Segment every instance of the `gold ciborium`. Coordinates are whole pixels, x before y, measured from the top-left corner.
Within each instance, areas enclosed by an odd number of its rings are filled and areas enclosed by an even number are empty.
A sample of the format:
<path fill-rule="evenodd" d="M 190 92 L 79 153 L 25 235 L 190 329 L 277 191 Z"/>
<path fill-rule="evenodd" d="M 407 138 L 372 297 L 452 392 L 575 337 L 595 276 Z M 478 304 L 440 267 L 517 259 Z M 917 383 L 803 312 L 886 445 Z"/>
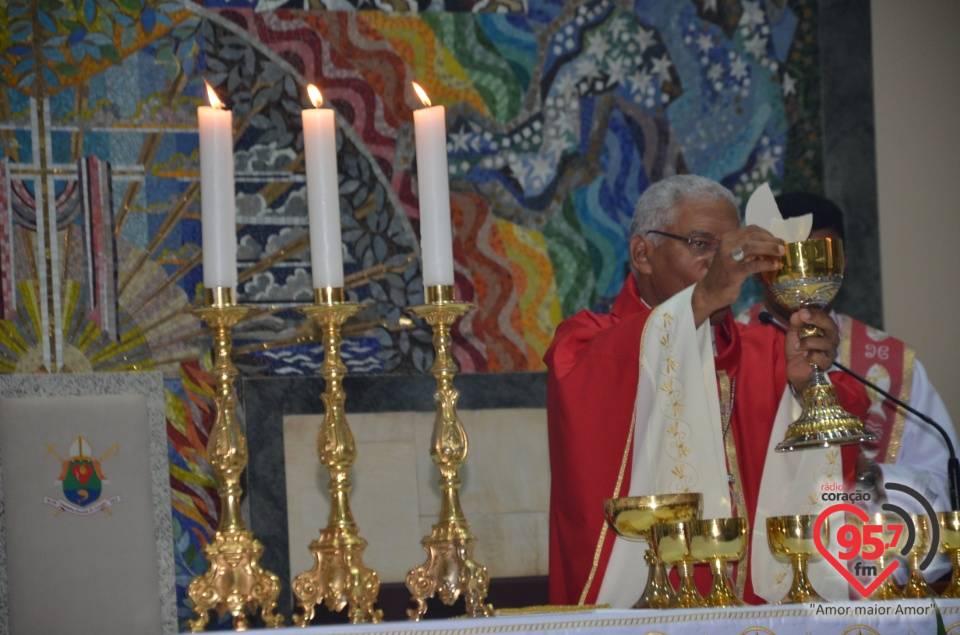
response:
<path fill-rule="evenodd" d="M 940 527 L 940 541 L 939 550 L 949 554 L 953 567 L 951 582 L 945 590 L 941 593 L 941 597 L 948 598 L 960 598 L 960 512 L 955 511 L 937 513 L 937 517 Z"/>
<path fill-rule="evenodd" d="M 710 564 L 713 576 L 713 581 L 711 589 L 707 596 L 702 599 L 705 606 L 715 607 L 744 606 L 743 602 L 735 593 L 726 572 L 726 562 L 740 560 L 746 551 L 747 543 L 747 522 L 745 518 L 722 518 L 720 519 L 704 519 L 690 521 L 691 544 L 691 554 L 695 562 L 706 562 Z"/>
<path fill-rule="evenodd" d="M 704 600 L 696 588 L 694 581 L 694 560 L 691 549 L 691 522 L 685 521 L 661 524 L 656 524 L 651 527 L 651 542 L 658 558 L 666 565 L 676 566 L 680 579 L 679 587 L 676 592 L 676 601 L 675 606 L 681 608 L 694 608 L 704 606 Z"/>
<path fill-rule="evenodd" d="M 910 574 L 903 591 L 904 595 L 908 598 L 922 599 L 937 596 L 925 580 L 920 569 L 920 565 L 931 545 L 931 528 L 929 518 L 925 515 L 911 514 L 910 516 L 914 524 L 915 530 L 915 540 L 912 548 L 907 557 Z"/>
<path fill-rule="evenodd" d="M 892 558 L 900 553 L 906 544 L 908 537 L 908 533 L 901 517 L 893 512 L 876 512 L 868 515 L 868 519 L 864 522 L 858 518 L 854 521 L 863 525 L 880 526 L 880 530 L 872 532 L 883 544 L 884 548 L 879 550 L 879 555 L 874 555 L 877 550 L 874 546 L 865 540 L 862 550 L 863 558 L 876 562 L 877 577 L 882 576 L 884 572 L 890 565 Z M 892 576 L 888 576 L 871 594 L 867 599 L 873 601 L 883 601 L 904 599 L 904 593 L 893 581 Z M 895 525 L 900 530 L 891 530 Z M 865 535 L 862 530 L 860 535 Z"/>
<path fill-rule="evenodd" d="M 827 238 L 788 243 L 779 270 L 761 274 L 765 287 L 782 308 L 794 312 L 806 307 L 825 308 L 832 302 L 841 288 L 844 266 L 842 241 Z M 775 447 L 780 452 L 811 447 L 823 447 L 863 442 L 876 439 L 876 435 L 864 429 L 863 422 L 843 409 L 838 400 L 835 389 L 826 380 L 821 369 L 814 365 L 811 383 L 802 393 L 802 413 L 799 419 L 789 426 L 784 441 Z M 801 338 L 823 335 L 823 330 L 809 325 L 800 334 Z"/>
<path fill-rule="evenodd" d="M 651 495 L 608 499 L 604 501 L 605 516 L 609 526 L 619 536 L 629 540 L 642 540 L 651 545 L 651 527 L 658 523 L 667 523 L 698 518 L 702 512 L 702 493 L 677 493 L 673 494 Z M 633 608 L 669 608 L 676 605 L 676 596 L 666 574 L 664 564 L 650 547 L 645 554 L 645 560 L 648 566 L 647 583 L 643 592 Z"/>
<path fill-rule="evenodd" d="M 807 564 L 810 559 L 821 557 L 816 545 L 814 532 L 817 515 L 790 515 L 790 516 L 767 517 L 767 534 L 769 547 L 774 555 L 782 559 L 790 559 L 793 569 L 793 579 L 791 587 L 779 604 L 794 604 L 825 601 L 811 586 L 807 573 Z M 828 521 L 825 519 L 821 527 L 821 543 L 827 546 L 829 539 Z"/>

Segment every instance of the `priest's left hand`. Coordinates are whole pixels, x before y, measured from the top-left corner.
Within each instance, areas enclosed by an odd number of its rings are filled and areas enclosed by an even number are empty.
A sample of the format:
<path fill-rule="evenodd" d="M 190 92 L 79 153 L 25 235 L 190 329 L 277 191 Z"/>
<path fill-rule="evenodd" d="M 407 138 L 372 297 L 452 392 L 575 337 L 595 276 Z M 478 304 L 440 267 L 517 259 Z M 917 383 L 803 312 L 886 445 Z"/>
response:
<path fill-rule="evenodd" d="M 812 366 L 817 365 L 824 373 L 831 367 L 837 355 L 840 338 L 836 324 L 827 312 L 817 308 L 805 308 L 792 314 L 790 320 L 790 327 L 785 340 L 785 352 L 787 363 L 787 379 L 799 394 L 811 381 Z M 809 325 L 818 327 L 824 332 L 824 336 L 799 337 L 799 330 Z"/>

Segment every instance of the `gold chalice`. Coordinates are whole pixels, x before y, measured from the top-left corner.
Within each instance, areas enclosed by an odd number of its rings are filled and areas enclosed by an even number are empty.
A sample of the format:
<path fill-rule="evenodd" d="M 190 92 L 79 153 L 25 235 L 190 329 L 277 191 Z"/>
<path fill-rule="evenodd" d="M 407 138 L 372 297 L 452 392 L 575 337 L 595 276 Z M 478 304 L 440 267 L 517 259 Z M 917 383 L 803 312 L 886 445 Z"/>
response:
<path fill-rule="evenodd" d="M 794 312 L 806 307 L 825 308 L 832 302 L 841 288 L 844 266 L 842 241 L 823 238 L 788 243 L 779 270 L 762 274 L 764 286 L 777 303 L 786 310 Z M 839 403 L 835 389 L 826 380 L 821 369 L 814 365 L 811 383 L 804 391 L 802 397 L 802 415 L 788 427 L 785 440 L 776 446 L 776 451 L 782 451 L 856 443 L 877 439 L 875 434 L 865 430 L 862 421 L 845 411 Z M 800 337 L 823 336 L 823 330 L 809 325 L 800 333 Z"/>
<path fill-rule="evenodd" d="M 709 562 L 712 571 L 713 579 L 711 590 L 703 600 L 704 605 L 714 607 L 744 606 L 743 602 L 735 593 L 726 572 L 726 562 L 743 558 L 747 545 L 747 522 L 745 518 L 723 518 L 721 519 L 706 519 L 690 521 L 690 542 L 692 559 L 696 562 Z"/>
<path fill-rule="evenodd" d="M 605 516 L 610 527 L 617 535 L 629 540 L 642 540 L 651 545 L 650 529 L 654 524 L 696 519 L 702 514 L 702 493 L 677 493 L 669 494 L 640 496 L 608 499 L 604 501 Z M 667 608 L 675 606 L 676 597 L 667 577 L 663 562 L 658 559 L 654 550 L 650 547 L 644 555 L 649 568 L 646 586 L 643 592 L 633 608 Z"/>
<path fill-rule="evenodd" d="M 685 521 L 653 525 L 651 529 L 651 542 L 658 558 L 666 565 L 676 566 L 680 577 L 679 587 L 676 592 L 676 607 L 683 608 L 694 608 L 704 606 L 704 601 L 696 588 L 694 581 L 694 561 L 691 551 L 691 533 L 690 526 L 692 521 Z"/>
<path fill-rule="evenodd" d="M 937 596 L 925 580 L 920 569 L 920 565 L 931 545 L 931 532 L 930 521 L 926 515 L 911 514 L 910 516 L 914 524 L 915 530 L 915 540 L 912 548 L 907 557 L 908 564 L 910 572 L 908 580 L 903 590 L 904 595 L 908 598 L 922 599 Z"/>
<path fill-rule="evenodd" d="M 947 588 L 941 593 L 941 597 L 948 598 L 960 598 L 960 512 L 956 511 L 938 513 L 937 515 L 940 526 L 940 551 L 948 553 L 951 559 L 953 567 L 952 579 Z"/>
<path fill-rule="evenodd" d="M 767 534 L 769 547 L 774 555 L 780 558 L 790 560 L 793 568 L 793 579 L 791 587 L 779 604 L 795 604 L 811 602 L 824 602 L 823 598 L 813 589 L 806 572 L 809 559 L 821 557 L 816 545 L 814 531 L 817 515 L 790 515 L 790 516 L 767 517 Z M 827 546 L 829 539 L 828 520 L 826 518 L 821 527 L 821 543 Z"/>

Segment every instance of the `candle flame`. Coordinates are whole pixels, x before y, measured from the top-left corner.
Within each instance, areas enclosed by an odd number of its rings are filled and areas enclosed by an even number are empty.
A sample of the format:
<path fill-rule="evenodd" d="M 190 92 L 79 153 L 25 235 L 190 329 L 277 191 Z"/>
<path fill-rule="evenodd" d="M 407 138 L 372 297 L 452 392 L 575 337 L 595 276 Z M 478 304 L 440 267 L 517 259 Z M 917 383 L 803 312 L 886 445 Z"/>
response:
<path fill-rule="evenodd" d="M 206 80 L 204 80 L 206 87 L 207 91 L 208 99 L 210 103 L 211 107 L 218 109 L 222 109 L 224 106 L 223 102 L 221 102 L 214 90 Z"/>
<path fill-rule="evenodd" d="M 307 87 L 307 92 L 310 100 L 315 108 L 319 108 L 323 105 L 323 100 L 322 95 L 318 87 L 313 84 L 309 84 Z"/>
<path fill-rule="evenodd" d="M 424 106 L 428 107 L 432 105 L 432 103 L 424 89 L 416 82 L 411 82 L 414 89 Z"/>

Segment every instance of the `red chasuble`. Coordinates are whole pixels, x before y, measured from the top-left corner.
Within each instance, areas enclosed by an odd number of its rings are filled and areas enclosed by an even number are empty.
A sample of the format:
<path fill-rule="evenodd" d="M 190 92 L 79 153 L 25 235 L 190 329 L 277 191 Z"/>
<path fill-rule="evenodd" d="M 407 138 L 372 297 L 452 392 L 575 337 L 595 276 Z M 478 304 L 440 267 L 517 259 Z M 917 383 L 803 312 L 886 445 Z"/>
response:
<path fill-rule="evenodd" d="M 643 303 L 630 276 L 618 296 L 609 315 L 598 315 L 584 310 L 561 323 L 544 358 L 548 368 L 548 428 L 551 469 L 549 601 L 554 604 L 595 603 L 616 536 L 608 530 L 601 545 L 600 538 L 604 525 L 603 500 L 614 496 L 629 435 L 639 376 L 639 350 L 644 324 L 651 311 Z M 743 494 L 752 529 L 771 428 L 786 384 L 783 336 L 770 326 L 748 327 L 735 324 L 730 315 L 715 330 L 717 348 L 716 367 L 736 380 L 731 430 L 734 436 Z M 869 406 L 868 396 L 854 380 L 841 376 L 831 376 L 843 406 L 861 418 Z M 853 473 L 856 445 L 843 452 L 843 474 Z M 631 458 L 627 458 L 619 495 L 624 496 L 630 490 Z M 748 574 L 744 600 L 754 605 L 765 602 L 754 593 Z M 709 590 L 709 569 L 698 575 L 698 587 L 704 593 Z"/>

